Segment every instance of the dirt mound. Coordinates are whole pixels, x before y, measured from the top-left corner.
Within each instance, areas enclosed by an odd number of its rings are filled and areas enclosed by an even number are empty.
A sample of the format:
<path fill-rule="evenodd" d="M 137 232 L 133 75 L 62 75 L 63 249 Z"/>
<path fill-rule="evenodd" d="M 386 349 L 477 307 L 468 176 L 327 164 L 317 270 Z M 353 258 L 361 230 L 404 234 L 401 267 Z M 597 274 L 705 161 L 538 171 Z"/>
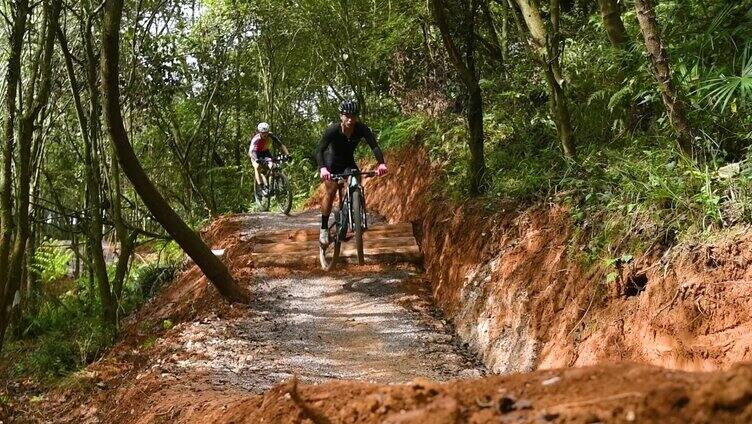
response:
<path fill-rule="evenodd" d="M 481 380 L 438 384 L 420 380 L 404 386 L 388 387 L 343 382 L 320 386 L 295 387 L 295 381 L 279 387 L 265 395 L 260 405 L 247 410 L 241 405 L 228 406 L 228 414 L 220 420 L 227 422 L 246 416 L 245 422 L 303 422 L 307 419 L 311 422 L 406 423 L 441 423 L 556 422 L 747 422 L 752 416 L 752 373 L 749 367 L 738 367 L 732 372 L 709 376 L 670 371 L 664 369 L 632 364 L 622 364 L 599 367 L 549 371 L 493 377 Z M 651 381 L 649 387 L 643 381 Z"/>
<path fill-rule="evenodd" d="M 635 364 L 619 364 L 606 366 L 542 371 L 439 384 L 420 379 L 399 387 L 342 381 L 318 385 L 300 385 L 294 380 L 278 386 L 263 395 L 253 395 L 237 390 L 211 390 L 201 378 L 190 381 L 175 381 L 171 384 L 152 380 L 141 383 L 138 389 L 118 396 L 116 400 L 121 405 L 109 416 L 112 423 L 155 423 L 162 422 L 185 423 L 211 422 L 220 423 L 461 423 L 566 423 L 626 422 L 697 423 L 746 423 L 752 419 L 752 366 L 738 366 L 727 372 L 712 374 L 688 373 Z M 139 393 L 150 393 L 146 398 Z"/>

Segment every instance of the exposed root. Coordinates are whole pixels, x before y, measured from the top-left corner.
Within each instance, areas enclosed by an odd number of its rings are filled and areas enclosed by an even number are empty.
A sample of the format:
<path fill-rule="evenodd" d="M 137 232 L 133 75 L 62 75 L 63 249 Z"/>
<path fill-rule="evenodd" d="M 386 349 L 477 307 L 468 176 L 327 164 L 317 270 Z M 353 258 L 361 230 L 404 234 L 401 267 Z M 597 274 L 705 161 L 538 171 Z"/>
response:
<path fill-rule="evenodd" d="M 298 377 L 296 374 L 289 383 L 286 393 L 288 393 L 295 404 L 303 413 L 303 414 L 315 424 L 330 424 L 331 422 L 325 415 L 306 403 L 302 398 L 298 392 Z"/>

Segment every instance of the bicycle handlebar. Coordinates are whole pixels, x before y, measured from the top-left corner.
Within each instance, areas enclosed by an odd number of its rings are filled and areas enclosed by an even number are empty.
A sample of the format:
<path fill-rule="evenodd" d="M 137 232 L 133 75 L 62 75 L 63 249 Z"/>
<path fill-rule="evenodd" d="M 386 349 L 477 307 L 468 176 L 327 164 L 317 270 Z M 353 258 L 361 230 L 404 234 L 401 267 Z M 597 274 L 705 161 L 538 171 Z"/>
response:
<path fill-rule="evenodd" d="M 374 177 L 378 174 L 374 171 L 361 172 L 353 170 L 348 172 L 337 174 L 331 174 L 330 177 L 332 181 L 339 180 L 343 180 L 351 176 Z"/>
<path fill-rule="evenodd" d="M 281 164 L 287 162 L 291 159 L 291 156 L 282 154 L 283 155 L 279 155 L 271 157 L 268 157 L 264 160 L 267 162 L 277 164 Z"/>

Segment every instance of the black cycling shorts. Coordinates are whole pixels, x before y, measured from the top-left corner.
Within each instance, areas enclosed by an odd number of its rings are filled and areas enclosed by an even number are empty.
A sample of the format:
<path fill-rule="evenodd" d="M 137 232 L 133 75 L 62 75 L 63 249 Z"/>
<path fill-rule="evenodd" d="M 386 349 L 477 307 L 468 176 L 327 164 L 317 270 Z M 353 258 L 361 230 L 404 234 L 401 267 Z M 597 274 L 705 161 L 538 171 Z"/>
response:
<path fill-rule="evenodd" d="M 272 158 L 272 154 L 269 150 L 265 150 L 265 151 L 256 152 L 255 155 L 255 160 L 256 162 L 265 164 L 266 163 L 266 159 L 270 159 Z"/>

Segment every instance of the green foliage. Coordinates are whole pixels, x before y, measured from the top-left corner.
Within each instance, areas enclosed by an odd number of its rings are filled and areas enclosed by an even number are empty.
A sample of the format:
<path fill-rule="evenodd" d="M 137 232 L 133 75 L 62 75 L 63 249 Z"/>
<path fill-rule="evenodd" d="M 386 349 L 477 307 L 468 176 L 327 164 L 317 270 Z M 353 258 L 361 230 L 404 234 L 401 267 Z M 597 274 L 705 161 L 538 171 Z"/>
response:
<path fill-rule="evenodd" d="M 44 382 L 54 383 L 102 356 L 114 341 L 117 329 L 103 324 L 101 303 L 96 291 L 96 287 L 84 278 L 79 278 L 69 290 L 60 295 L 48 294 L 43 296 L 37 308 L 26 313 L 17 324 L 19 337 L 10 344 L 8 357 L 16 358 L 14 369 L 15 374 L 32 376 Z M 132 271 L 125 281 L 118 312 L 120 317 L 127 316 L 153 295 L 164 284 L 173 278 L 183 260 L 183 253 L 175 242 L 156 242 L 152 248 L 157 257 L 154 262 L 135 263 Z M 170 320 L 161 322 L 162 329 L 169 329 L 174 325 Z"/>
<path fill-rule="evenodd" d="M 379 135 L 380 143 L 381 147 L 387 149 L 398 149 L 408 145 L 412 141 L 423 140 L 430 135 L 430 131 L 432 130 L 430 118 L 423 115 L 415 115 L 398 121 L 394 124 L 386 127 L 382 129 Z"/>
<path fill-rule="evenodd" d="M 23 357 L 15 363 L 15 372 L 19 375 L 31 375 L 43 381 L 51 381 L 64 376 L 100 357 L 111 344 L 114 339 L 114 330 L 102 324 L 101 307 L 96 297 L 90 296 L 86 293 L 86 284 L 79 280 L 75 289 L 67 292 L 58 298 L 52 298 L 45 300 L 34 314 L 24 317 L 21 323 L 22 338 L 12 343 L 10 349 L 19 352 L 10 356 Z"/>
<path fill-rule="evenodd" d="M 172 240 L 167 241 L 163 240 L 156 241 L 152 247 L 153 251 L 157 253 L 157 263 L 160 264 L 175 265 L 181 262 L 185 257 L 184 252 L 176 242 Z M 203 227 L 206 222 L 195 225 L 198 227 Z"/>
<path fill-rule="evenodd" d="M 170 320 L 164 320 L 161 325 L 163 330 L 167 330 L 171 329 L 174 325 L 172 321 Z"/>
<path fill-rule="evenodd" d="M 432 166 L 442 170 L 441 191 L 457 199 L 467 194 L 468 188 L 466 184 L 468 171 L 469 154 L 467 148 L 467 130 L 462 120 L 447 121 L 442 119 L 432 118 L 426 115 L 415 115 L 402 120 L 398 120 L 394 124 L 385 126 L 379 134 L 380 142 L 386 150 L 396 150 L 404 147 L 412 143 L 418 143 L 427 149 Z"/>
<path fill-rule="evenodd" d="M 152 297 L 163 285 L 173 279 L 179 267 L 177 263 L 155 263 L 142 266 L 137 269 L 134 277 L 135 285 L 140 289 L 142 297 L 147 298 Z"/>
<path fill-rule="evenodd" d="M 722 75 L 708 80 L 701 86 L 700 90 L 707 92 L 706 98 L 712 107 L 716 108 L 720 106 L 721 112 L 725 111 L 727 106 L 731 106 L 732 112 L 736 113 L 739 105 L 743 105 L 752 100 L 752 44 L 747 44 L 741 62 L 742 63 L 739 75 Z"/>
<path fill-rule="evenodd" d="M 70 262 L 73 257 L 73 252 L 67 248 L 55 243 L 51 238 L 43 242 L 36 250 L 34 256 L 30 262 L 29 271 L 35 273 L 41 282 L 47 284 L 51 283 L 67 275 Z"/>

